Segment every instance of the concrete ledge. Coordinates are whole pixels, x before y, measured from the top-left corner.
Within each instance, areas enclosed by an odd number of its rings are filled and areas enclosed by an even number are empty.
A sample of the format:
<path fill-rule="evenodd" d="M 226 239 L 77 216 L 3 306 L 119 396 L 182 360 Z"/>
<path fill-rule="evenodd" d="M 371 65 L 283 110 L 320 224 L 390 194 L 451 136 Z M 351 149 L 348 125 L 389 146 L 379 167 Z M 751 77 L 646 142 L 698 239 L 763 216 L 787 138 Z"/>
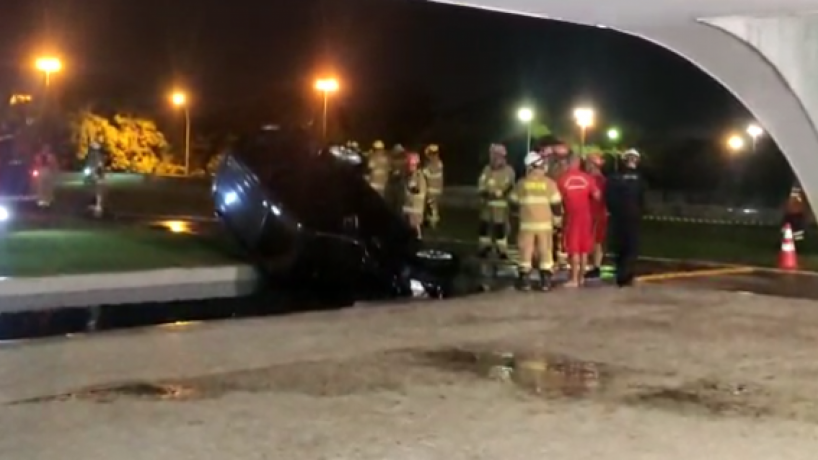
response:
<path fill-rule="evenodd" d="M 220 267 L 179 268 L 117 273 L 108 273 L 28 278 L 7 278 L 0 281 L 0 313 L 45 310 L 63 308 L 126 304 L 151 303 L 237 297 L 252 293 L 258 284 L 259 278 L 254 268 L 247 266 L 224 266 Z"/>

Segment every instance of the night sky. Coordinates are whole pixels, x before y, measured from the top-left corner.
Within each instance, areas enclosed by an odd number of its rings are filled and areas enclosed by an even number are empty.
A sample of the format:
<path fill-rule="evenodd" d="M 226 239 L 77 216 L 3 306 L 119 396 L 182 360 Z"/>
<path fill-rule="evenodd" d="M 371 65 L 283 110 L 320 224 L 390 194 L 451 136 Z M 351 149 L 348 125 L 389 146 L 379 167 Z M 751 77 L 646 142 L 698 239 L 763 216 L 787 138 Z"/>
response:
<path fill-rule="evenodd" d="M 547 103 L 555 120 L 565 122 L 574 103 L 591 103 L 609 123 L 633 125 L 650 132 L 724 132 L 736 120 L 750 120 L 739 104 L 718 84 L 690 64 L 653 44 L 610 31 L 411 0 L 233 0 L 51 0 L 3 0 L 0 4 L 0 94 L 21 91 L 37 83 L 30 65 L 37 52 L 53 50 L 64 58 L 67 70 L 56 82 L 65 104 L 74 106 L 92 102 L 158 111 L 169 89 L 177 83 L 195 94 L 197 117 L 216 123 L 241 113 L 278 117 L 317 105 L 311 82 L 323 72 L 333 72 L 341 78 L 344 90 L 335 104 L 348 118 L 365 117 L 390 126 L 410 119 L 450 117 L 492 112 L 513 121 L 514 107 L 523 102 Z"/>

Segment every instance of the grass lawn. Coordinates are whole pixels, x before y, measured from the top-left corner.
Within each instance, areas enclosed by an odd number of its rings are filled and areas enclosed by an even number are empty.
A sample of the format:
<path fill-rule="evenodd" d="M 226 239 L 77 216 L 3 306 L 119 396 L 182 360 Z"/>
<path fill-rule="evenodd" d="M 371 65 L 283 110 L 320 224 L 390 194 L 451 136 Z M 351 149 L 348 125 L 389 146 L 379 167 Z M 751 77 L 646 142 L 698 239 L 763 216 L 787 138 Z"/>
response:
<path fill-rule="evenodd" d="M 641 254 L 647 256 L 709 261 L 738 264 L 747 264 L 761 266 L 776 266 L 779 254 L 781 235 L 777 228 L 769 227 L 714 225 L 691 223 L 644 221 L 642 228 L 642 239 Z M 464 209 L 442 209 L 441 227 L 436 236 L 476 242 L 478 220 L 477 211 Z M 808 270 L 818 270 L 818 239 L 815 230 L 808 232 L 806 240 L 798 244 L 798 252 L 801 268 Z"/>
<path fill-rule="evenodd" d="M 43 276 L 61 274 L 73 274 L 128 271 L 163 268 L 223 265 L 240 262 L 239 252 L 228 242 L 215 237 L 175 234 L 147 228 L 129 228 L 106 229 L 94 228 L 23 230 L 0 234 L 0 276 Z"/>
<path fill-rule="evenodd" d="M 119 214 L 181 215 L 213 216 L 214 207 L 210 193 L 210 184 L 204 181 L 159 181 L 153 182 L 130 184 L 110 184 L 106 192 L 107 207 Z M 61 207 L 78 209 L 83 208 L 91 202 L 94 190 L 86 186 L 59 187 L 56 192 L 56 204 Z"/>

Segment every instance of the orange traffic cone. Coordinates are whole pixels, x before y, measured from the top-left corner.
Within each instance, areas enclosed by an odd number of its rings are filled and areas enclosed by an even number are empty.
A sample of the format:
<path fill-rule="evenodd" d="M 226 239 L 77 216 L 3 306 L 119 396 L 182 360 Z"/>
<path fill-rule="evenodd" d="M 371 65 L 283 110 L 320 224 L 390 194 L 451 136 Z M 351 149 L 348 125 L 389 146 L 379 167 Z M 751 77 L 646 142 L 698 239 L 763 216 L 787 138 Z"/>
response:
<path fill-rule="evenodd" d="M 798 266 L 796 250 L 793 238 L 792 230 L 790 224 L 785 224 L 782 231 L 783 235 L 779 260 L 779 268 L 783 270 L 797 270 Z"/>

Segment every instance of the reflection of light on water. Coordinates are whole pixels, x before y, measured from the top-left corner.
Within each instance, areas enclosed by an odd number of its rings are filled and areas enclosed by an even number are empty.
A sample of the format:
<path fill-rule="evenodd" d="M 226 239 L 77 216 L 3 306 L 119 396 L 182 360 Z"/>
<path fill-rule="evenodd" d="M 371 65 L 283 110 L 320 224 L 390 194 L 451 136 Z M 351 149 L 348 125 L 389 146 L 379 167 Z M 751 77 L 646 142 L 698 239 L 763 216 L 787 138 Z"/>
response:
<path fill-rule="evenodd" d="M 183 329 L 191 327 L 197 325 L 201 323 L 201 321 L 176 321 L 176 322 L 157 325 L 158 328 L 167 329 Z"/>
<path fill-rule="evenodd" d="M 174 233 L 185 233 L 190 231 L 190 227 L 188 223 L 183 221 L 166 221 L 161 224 L 169 230 Z"/>

